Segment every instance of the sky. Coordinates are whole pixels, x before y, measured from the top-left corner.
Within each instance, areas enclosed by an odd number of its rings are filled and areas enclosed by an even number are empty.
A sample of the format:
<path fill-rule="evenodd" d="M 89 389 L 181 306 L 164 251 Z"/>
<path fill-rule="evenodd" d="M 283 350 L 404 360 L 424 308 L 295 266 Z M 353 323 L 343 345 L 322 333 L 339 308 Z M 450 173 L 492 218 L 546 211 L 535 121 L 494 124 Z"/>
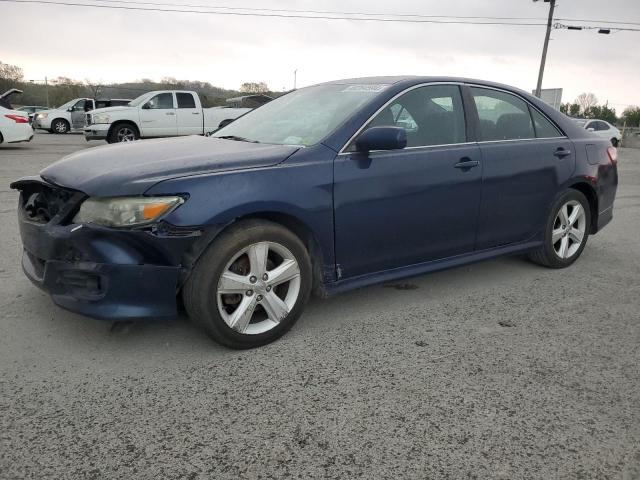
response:
<path fill-rule="evenodd" d="M 159 81 L 162 77 L 207 81 L 217 86 L 237 89 L 244 82 L 266 82 L 272 90 L 292 89 L 296 69 L 298 87 L 334 79 L 376 75 L 453 75 L 496 81 L 531 91 L 535 87 L 545 32 L 545 26 L 458 25 L 364 22 L 345 20 L 302 19 L 134 11 L 35 4 L 0 2 L 1 31 L 0 61 L 21 66 L 28 80 L 63 76 L 107 83 L 148 78 Z M 626 106 L 640 104 L 640 31 L 600 35 L 593 31 L 552 30 L 543 88 L 564 88 L 563 101 L 573 101 L 581 92 L 593 92 L 602 104 L 607 102 L 620 113 Z M 262 8 L 367 12 L 397 14 L 531 17 L 546 21 L 549 4 L 530 0 L 397 0 L 393 2 L 376 0 L 141 0 L 165 3 Z M 637 22 L 640 29 L 640 0 L 559 0 L 555 17 L 609 21 Z M 562 22 L 582 25 L 586 22 Z"/>

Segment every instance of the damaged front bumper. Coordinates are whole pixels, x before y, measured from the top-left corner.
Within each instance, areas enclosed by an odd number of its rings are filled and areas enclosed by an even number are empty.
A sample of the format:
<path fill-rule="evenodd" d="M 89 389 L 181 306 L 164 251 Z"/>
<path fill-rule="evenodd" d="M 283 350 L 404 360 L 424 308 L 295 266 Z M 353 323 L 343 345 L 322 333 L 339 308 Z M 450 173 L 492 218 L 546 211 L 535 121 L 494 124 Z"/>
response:
<path fill-rule="evenodd" d="M 96 318 L 114 320 L 153 319 L 171 318 L 177 316 L 177 294 L 187 272 L 183 262 L 200 236 L 200 231 L 183 231 L 178 233 L 157 228 L 140 230 L 108 228 L 86 224 L 75 224 L 71 221 L 79 205 L 86 196 L 82 193 L 64 190 L 40 180 L 28 179 L 14 183 L 11 187 L 20 189 L 19 226 L 24 249 L 22 267 L 27 277 L 36 285 L 49 293 L 56 304 L 68 310 Z M 33 198 L 46 189 L 49 205 L 54 204 L 52 191 L 64 196 L 60 207 L 48 212 Z"/>

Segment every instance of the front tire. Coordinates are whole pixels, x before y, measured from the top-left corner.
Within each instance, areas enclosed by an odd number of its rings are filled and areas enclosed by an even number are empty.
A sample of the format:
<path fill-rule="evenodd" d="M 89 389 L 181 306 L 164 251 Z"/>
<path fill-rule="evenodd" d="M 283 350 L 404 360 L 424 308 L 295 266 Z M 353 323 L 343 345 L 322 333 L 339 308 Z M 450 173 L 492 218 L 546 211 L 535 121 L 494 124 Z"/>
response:
<path fill-rule="evenodd" d="M 584 194 L 577 190 L 569 189 L 554 203 L 546 226 L 544 244 L 541 248 L 530 253 L 529 258 L 534 262 L 550 268 L 564 268 L 569 266 L 578 259 L 586 245 L 590 230 L 591 222 L 591 213 L 589 204 Z"/>
<path fill-rule="evenodd" d="M 611 141 L 612 146 L 616 148 L 618 147 L 619 143 L 618 139 L 616 138 L 612 138 Z"/>
<path fill-rule="evenodd" d="M 70 126 L 68 122 L 66 120 L 62 119 L 57 119 L 52 122 L 51 127 L 51 131 L 56 134 L 65 134 L 69 132 L 70 130 Z"/>
<path fill-rule="evenodd" d="M 258 347 L 276 340 L 289 330 L 301 315 L 310 295 L 312 287 L 312 273 L 310 257 L 302 241 L 290 231 L 277 224 L 261 220 L 239 221 L 212 243 L 198 261 L 183 289 L 183 298 L 188 315 L 202 326 L 215 341 L 230 348 L 243 349 Z"/>
<path fill-rule="evenodd" d="M 107 143 L 118 143 L 134 141 L 140 139 L 139 133 L 137 129 L 133 124 L 127 123 L 123 123 L 117 125 L 111 129 L 107 138 Z"/>

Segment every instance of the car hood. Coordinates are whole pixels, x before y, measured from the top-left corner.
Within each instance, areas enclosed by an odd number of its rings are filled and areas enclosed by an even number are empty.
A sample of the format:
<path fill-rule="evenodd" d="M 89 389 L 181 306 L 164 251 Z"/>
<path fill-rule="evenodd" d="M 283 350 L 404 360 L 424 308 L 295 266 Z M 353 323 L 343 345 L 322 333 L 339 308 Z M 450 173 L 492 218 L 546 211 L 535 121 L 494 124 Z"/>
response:
<path fill-rule="evenodd" d="M 136 141 L 93 148 L 72 154 L 51 165 L 40 172 L 41 177 L 47 181 L 60 186 L 81 191 L 91 196 L 141 195 L 157 182 L 177 177 L 270 166 L 280 163 L 301 148 L 294 146 L 260 144 L 198 136 L 189 137 Z"/>

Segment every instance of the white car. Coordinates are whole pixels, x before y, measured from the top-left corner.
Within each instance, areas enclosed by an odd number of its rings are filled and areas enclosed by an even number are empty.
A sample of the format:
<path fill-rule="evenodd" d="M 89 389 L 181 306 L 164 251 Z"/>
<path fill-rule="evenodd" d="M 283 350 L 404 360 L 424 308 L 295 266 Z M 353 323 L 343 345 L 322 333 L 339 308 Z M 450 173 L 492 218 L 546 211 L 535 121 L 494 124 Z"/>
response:
<path fill-rule="evenodd" d="M 29 122 L 29 118 L 27 113 L 18 111 L 12 109 L 9 97 L 16 93 L 23 93 L 19 90 L 15 89 L 11 89 L 0 96 L 0 144 L 5 143 L 12 143 L 30 141 L 33 137 L 34 132 Z"/>
<path fill-rule="evenodd" d="M 133 100 L 126 106 L 112 107 L 97 109 L 87 114 L 84 132 L 86 140 L 105 140 L 110 143 L 133 141 L 142 138 L 151 138 L 193 135 L 203 135 L 214 131 L 252 109 L 250 108 L 233 108 L 225 107 L 203 108 L 198 93 L 191 91 L 164 90 L 148 92 Z"/>
<path fill-rule="evenodd" d="M 34 133 L 29 121 L 29 117 L 23 112 L 7 109 L 3 107 L 0 107 L 0 144 L 5 143 L 12 143 L 28 141 L 32 140 Z"/>
<path fill-rule="evenodd" d="M 576 119 L 576 122 L 585 129 L 592 132 L 596 135 L 603 138 L 609 139 L 614 147 L 618 147 L 622 137 L 620 130 L 606 121 L 595 119 Z"/>
<path fill-rule="evenodd" d="M 35 114 L 33 120 L 33 124 L 34 128 L 48 131 L 51 133 L 63 134 L 72 131 L 82 131 L 85 125 L 86 113 L 102 106 L 121 105 L 125 105 L 129 103 L 130 99 L 117 99 L 103 100 L 88 98 L 75 98 L 57 108 L 49 109 L 41 111 Z"/>

